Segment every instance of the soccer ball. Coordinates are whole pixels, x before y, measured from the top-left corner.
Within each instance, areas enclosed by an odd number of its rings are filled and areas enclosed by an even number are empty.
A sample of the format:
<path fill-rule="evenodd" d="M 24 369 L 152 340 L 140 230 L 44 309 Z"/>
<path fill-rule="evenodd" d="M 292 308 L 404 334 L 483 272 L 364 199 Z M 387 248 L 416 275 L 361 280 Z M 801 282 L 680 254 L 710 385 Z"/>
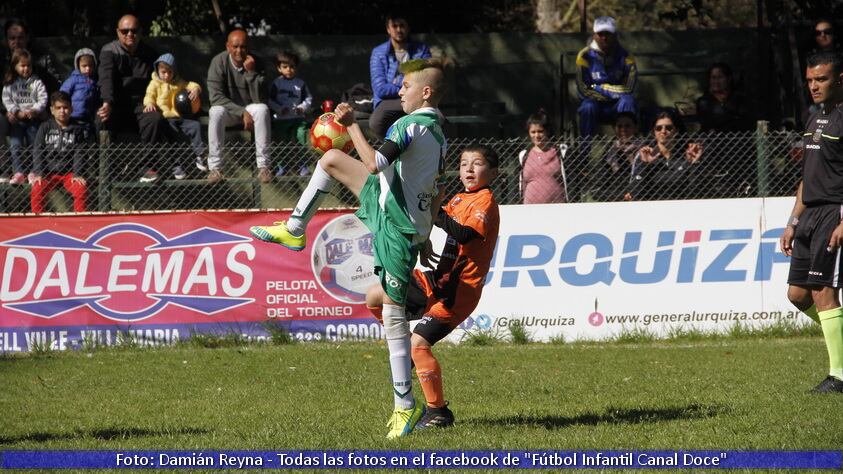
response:
<path fill-rule="evenodd" d="M 346 153 L 350 152 L 353 148 L 353 144 L 345 126 L 342 125 L 336 121 L 336 117 L 334 113 L 328 112 L 317 118 L 310 130 L 310 137 L 311 143 L 315 151 L 320 155 L 331 149 L 338 149 Z"/>
<path fill-rule="evenodd" d="M 336 299 L 345 303 L 364 303 L 367 289 L 379 282 L 378 278 L 374 273 L 373 236 L 370 230 L 352 213 L 335 218 L 320 231 L 312 249 L 312 266 L 316 279 L 325 291 Z"/>
<path fill-rule="evenodd" d="M 173 97 L 173 107 L 179 114 L 182 118 L 189 118 L 198 113 L 201 107 L 201 102 L 197 96 L 197 100 L 193 101 L 190 99 L 189 92 L 185 89 L 183 89 Z"/>

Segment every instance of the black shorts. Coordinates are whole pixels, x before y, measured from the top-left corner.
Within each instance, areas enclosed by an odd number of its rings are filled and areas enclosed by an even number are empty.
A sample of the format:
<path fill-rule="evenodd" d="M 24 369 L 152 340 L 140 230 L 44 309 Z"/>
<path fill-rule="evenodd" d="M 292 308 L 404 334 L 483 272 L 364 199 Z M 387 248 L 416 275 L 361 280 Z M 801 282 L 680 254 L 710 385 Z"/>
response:
<path fill-rule="evenodd" d="M 841 288 L 841 267 L 843 250 L 839 247 L 832 251 L 828 250 L 829 239 L 834 230 L 840 223 L 843 216 L 843 206 L 835 204 L 807 207 L 799 217 L 799 221 L 795 229 L 788 281 L 789 284 L 806 287 L 814 287 L 818 286 L 836 288 Z"/>
<path fill-rule="evenodd" d="M 430 315 L 424 315 L 415 327 L 413 332 L 421 336 L 431 345 L 433 345 L 447 336 L 454 330 L 454 327 L 446 322 Z"/>

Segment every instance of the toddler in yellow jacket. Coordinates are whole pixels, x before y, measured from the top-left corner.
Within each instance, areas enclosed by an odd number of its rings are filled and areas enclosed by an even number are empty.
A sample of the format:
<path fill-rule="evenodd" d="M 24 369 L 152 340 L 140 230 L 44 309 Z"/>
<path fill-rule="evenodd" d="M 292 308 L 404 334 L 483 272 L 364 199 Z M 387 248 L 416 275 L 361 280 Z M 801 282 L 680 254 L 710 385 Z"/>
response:
<path fill-rule="evenodd" d="M 172 54 L 167 53 L 160 56 L 154 63 L 154 68 L 143 102 L 145 112 L 160 111 L 171 127 L 174 136 L 182 140 L 188 140 L 195 155 L 196 165 L 200 170 L 205 170 L 205 145 L 203 141 L 199 121 L 195 119 L 193 113 L 197 108 L 202 90 L 200 85 L 194 82 L 185 80 L 178 75 L 175 58 Z M 179 159 L 173 167 L 173 174 L 176 179 L 184 179 L 186 175 Z M 190 103 L 190 107 L 177 106 L 183 97 L 178 97 L 181 91 L 186 91 Z M 153 179 L 141 179 L 141 181 L 152 181 L 157 178 L 157 174 Z"/>

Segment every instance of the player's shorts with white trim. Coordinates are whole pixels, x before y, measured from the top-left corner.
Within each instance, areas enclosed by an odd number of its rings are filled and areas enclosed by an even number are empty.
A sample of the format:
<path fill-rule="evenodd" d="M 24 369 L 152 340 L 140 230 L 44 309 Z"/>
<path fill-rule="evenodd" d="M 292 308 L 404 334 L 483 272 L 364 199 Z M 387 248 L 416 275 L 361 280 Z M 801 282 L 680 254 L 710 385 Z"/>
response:
<path fill-rule="evenodd" d="M 376 175 L 370 175 L 360 193 L 360 207 L 356 214 L 373 234 L 374 260 L 375 274 L 379 276 L 381 286 L 390 299 L 399 304 L 404 306 L 407 290 L 418 255 L 418 247 L 412 243 L 413 236 L 399 231 L 382 210 L 379 203 L 380 189 L 379 181 Z"/>
<path fill-rule="evenodd" d="M 799 217 L 799 221 L 795 229 L 788 280 L 788 284 L 809 287 L 814 287 L 818 286 L 836 288 L 842 288 L 841 275 L 843 268 L 843 249 L 839 247 L 829 250 L 829 240 L 834 230 L 840 223 L 843 216 L 843 205 L 837 204 L 827 204 L 807 207 Z"/>

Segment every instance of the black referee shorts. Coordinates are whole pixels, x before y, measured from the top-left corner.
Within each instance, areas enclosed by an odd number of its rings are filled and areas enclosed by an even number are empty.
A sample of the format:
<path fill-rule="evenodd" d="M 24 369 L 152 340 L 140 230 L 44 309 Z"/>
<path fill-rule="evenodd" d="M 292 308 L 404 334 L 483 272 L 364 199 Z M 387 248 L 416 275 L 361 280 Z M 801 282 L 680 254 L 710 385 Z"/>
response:
<path fill-rule="evenodd" d="M 813 287 L 818 286 L 836 288 L 841 288 L 841 269 L 843 269 L 843 249 L 837 247 L 832 251 L 828 251 L 828 245 L 832 232 L 840 223 L 843 216 L 843 206 L 835 204 L 807 207 L 799 217 L 799 221 L 795 229 L 788 281 L 789 284 L 806 287 Z"/>

